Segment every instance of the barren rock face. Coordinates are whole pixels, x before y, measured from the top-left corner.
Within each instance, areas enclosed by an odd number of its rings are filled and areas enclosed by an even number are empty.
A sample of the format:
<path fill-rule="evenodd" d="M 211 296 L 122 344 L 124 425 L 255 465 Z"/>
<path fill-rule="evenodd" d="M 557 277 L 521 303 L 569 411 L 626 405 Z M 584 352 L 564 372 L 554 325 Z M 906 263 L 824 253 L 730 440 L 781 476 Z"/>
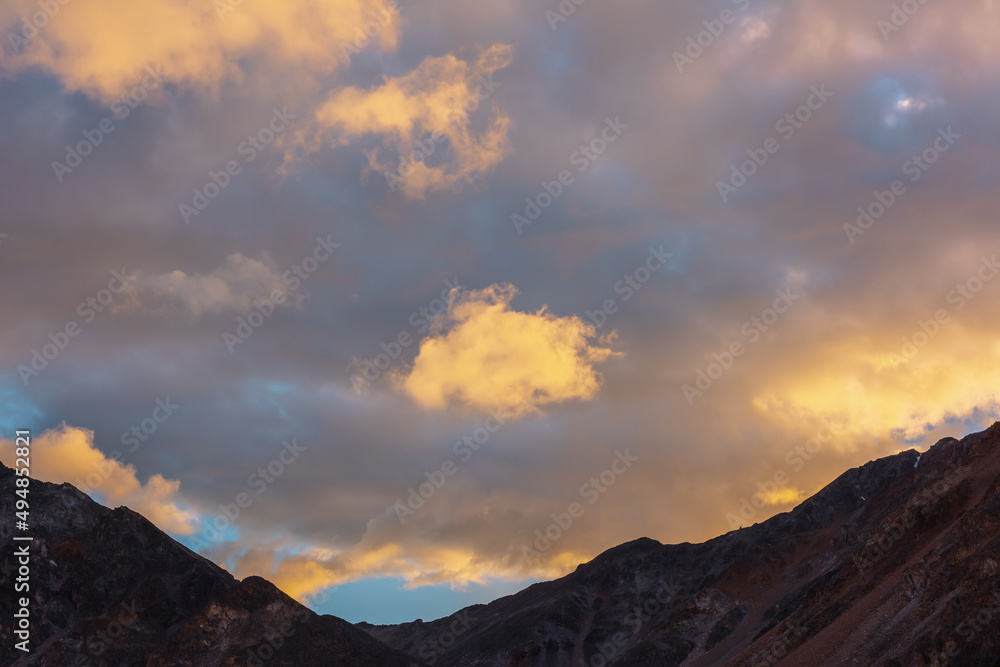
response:
<path fill-rule="evenodd" d="M 1000 423 L 960 441 L 945 438 L 921 457 L 913 450 L 875 461 L 846 473 L 792 511 L 701 544 L 663 545 L 645 538 L 611 549 L 560 580 L 535 585 L 515 595 L 458 613 L 473 614 L 475 621 L 452 641 L 447 628 L 459 615 L 433 622 L 385 626 L 360 625 L 386 643 L 443 666 L 617 666 L 672 665 L 696 666 L 817 665 L 970 665 L 995 667 L 1000 659 Z"/>
<path fill-rule="evenodd" d="M 912 450 L 850 470 L 792 511 L 701 544 L 663 545 L 646 537 L 611 549 L 562 579 L 537 585 L 487 605 L 475 605 L 444 619 L 391 626 L 353 625 L 331 616 L 317 616 L 259 577 L 238 582 L 220 568 L 182 546 L 129 509 L 106 510 L 71 486 L 32 482 L 31 610 L 33 651 L 27 658 L 14 649 L 9 622 L 1 623 L 0 664 L 70 666 L 354 666 L 644 666 L 873 665 L 891 667 L 918 665 L 1000 666 L 1000 423 L 981 433 L 940 442 L 920 457 Z M 0 547 L 13 554 L 14 474 L 0 465 Z M 14 608 L 13 563 L 8 555 L 0 579 L 0 612 L 8 620 Z"/>
<path fill-rule="evenodd" d="M 4 555 L 0 583 L 0 664 L 21 666 L 82 667 L 194 667 L 259 665 L 294 667 L 305 665 L 353 666 L 388 665 L 407 667 L 421 663 L 384 645 L 340 618 L 316 615 L 264 580 L 253 576 L 239 583 L 222 569 L 171 539 L 141 516 L 123 507 L 109 511 L 68 484 L 55 485 L 33 480 L 30 487 L 32 531 L 35 536 L 30 548 L 31 653 L 27 656 L 14 648 L 9 621 L 15 608 L 13 545 L 10 527 L 14 525 L 14 472 L 0 464 L 0 547 Z"/>

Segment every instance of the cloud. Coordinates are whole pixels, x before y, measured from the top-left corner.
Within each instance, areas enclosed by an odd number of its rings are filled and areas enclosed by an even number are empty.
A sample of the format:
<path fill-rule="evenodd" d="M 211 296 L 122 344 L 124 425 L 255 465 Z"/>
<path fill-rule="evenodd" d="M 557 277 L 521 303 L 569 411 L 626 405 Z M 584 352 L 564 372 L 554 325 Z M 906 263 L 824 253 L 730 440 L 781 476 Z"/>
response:
<path fill-rule="evenodd" d="M 423 340 L 409 374 L 396 376 L 397 385 L 420 406 L 431 409 L 442 409 L 452 402 L 477 410 L 497 408 L 517 416 L 537 411 L 540 406 L 572 400 L 589 400 L 597 394 L 602 379 L 592 365 L 617 355 L 612 350 L 593 343 L 595 329 L 576 316 L 558 317 L 548 312 L 545 306 L 535 313 L 517 312 L 508 307 L 518 292 L 514 286 L 505 284 L 468 292 L 449 302 L 448 310 L 435 321 L 431 335 Z"/>
<path fill-rule="evenodd" d="M 765 504 L 769 506 L 796 505 L 810 496 L 810 494 L 806 492 L 793 487 L 779 487 L 771 491 L 763 492 L 764 500 Z"/>
<path fill-rule="evenodd" d="M 329 226 L 353 246 L 349 268 L 309 279 L 317 316 L 273 324 L 293 341 L 233 362 L 226 350 L 204 345 L 199 327 L 168 327 L 156 318 L 99 318 L 28 387 L 0 385 L 0 423 L 54 414 L 102 433 L 119 433 L 122 414 L 140 414 L 164 385 L 197 411 L 173 455 L 199 461 L 198 473 L 178 477 L 197 508 L 240 493 L 278 435 L 311 434 L 330 445 L 239 520 L 240 537 L 294 521 L 297 543 L 312 545 L 339 533 L 333 555 L 281 553 L 259 567 L 296 592 L 351 577 L 414 573 L 412 582 L 479 576 L 532 541 L 601 469 L 608 444 L 630 446 L 643 460 L 531 567 L 563 569 L 640 534 L 673 542 L 698 541 L 728 530 L 725 517 L 782 469 L 791 488 L 810 491 L 874 457 L 973 428 L 952 415 L 985 419 L 1000 379 L 993 294 L 983 292 L 909 361 L 895 368 L 887 361 L 945 301 L 947 290 L 968 278 L 966 265 L 943 271 L 940 259 L 964 244 L 976 252 L 997 247 L 995 139 L 997 12 L 976 0 L 957 17 L 930 3 L 885 40 L 875 23 L 891 11 L 862 3 L 752 4 L 682 75 L 671 58 L 718 13 L 698 3 L 588 5 L 552 34 L 537 10 L 523 3 L 446 4 L 440 13 L 409 4 L 346 71 L 338 38 L 353 42 L 355 25 L 267 22 L 261 17 L 350 4 L 309 1 L 267 7 L 245 0 L 220 19 L 211 0 L 200 2 L 190 28 L 144 19 L 168 6 L 161 0 L 136 4 L 69 0 L 19 55 L 0 56 L 5 73 L 21 76 L 4 84 L 5 201 L 16 207 L 4 225 L 4 281 L 1 356 L 10 368 L 29 360 L 125 260 L 148 273 L 136 281 L 138 308 L 195 319 L 234 311 L 273 280 L 272 266 L 244 248 L 268 247 L 275 258 L 299 256 L 298 242 Z M 494 362 L 458 336 L 481 319 L 445 317 L 418 363 L 401 378 L 413 391 L 369 401 L 350 394 L 346 368 L 354 357 L 373 357 L 435 295 L 444 272 L 483 287 L 515 273 L 519 290 L 569 315 L 602 296 L 635 264 L 631 249 L 668 240 L 679 258 L 672 280 L 652 279 L 614 317 L 629 357 L 601 367 L 569 354 L 568 367 L 604 373 L 598 393 L 576 411 L 547 407 L 534 395 L 545 377 L 519 358 Z M 272 161 L 258 158 L 220 207 L 216 231 L 176 228 L 177 195 L 219 168 L 272 104 L 287 105 L 300 116 L 271 155 L 331 155 L 330 168 L 275 188 L 262 187 Z M 495 448 L 485 447 L 404 526 L 357 546 L 363 523 L 439 471 L 461 429 L 436 411 L 512 394 L 518 405 L 552 413 L 544 419 L 509 420 Z M 407 197 L 382 198 L 382 174 L 361 190 L 351 152 L 372 170 L 392 167 L 436 126 L 435 108 L 476 89 L 479 54 L 471 45 L 511 40 L 517 34 L 517 61 L 492 75 L 501 88 L 476 111 L 451 116 L 464 122 L 398 185 Z M 97 118 L 79 90 L 115 98 L 140 81 L 147 63 L 167 71 L 169 105 L 123 124 L 67 183 L 54 189 L 51 170 L 17 167 L 57 159 Z M 613 145 L 546 214 L 547 225 L 522 238 L 498 226 L 513 206 L 568 166 L 571 151 L 594 137 L 603 117 L 620 113 L 642 139 Z M 849 245 L 841 228 L 890 183 L 938 125 L 952 123 L 963 138 L 872 229 Z M 762 334 L 693 407 L 680 390 L 734 341 L 750 342 L 739 326 L 771 303 L 789 268 L 807 270 L 805 299 Z M 513 149 L 491 173 L 489 193 L 412 207 L 412 200 L 458 179 L 467 164 L 498 162 L 486 139 L 495 100 L 511 121 L 495 144 Z M 715 185 L 769 137 L 781 137 L 781 148 L 723 207 Z M 774 125 L 824 82 L 837 95 L 787 142 Z M 270 278 L 243 290 L 218 268 L 237 248 L 269 267 Z M 516 318 L 539 320 L 508 305 L 482 348 L 506 353 Z M 823 415 L 843 429 L 816 454 L 785 456 L 817 435 Z M 38 9 L 37 0 L 14 0 L 0 5 L 5 30 Z M 30 71 L 32 62 L 66 85 L 65 98 Z M 293 100 L 273 85 L 279 70 L 294 81 Z M 406 49 L 380 61 L 396 37 L 405 30 Z M 180 258 L 193 242 L 210 264 Z M 236 27 L 253 25 L 261 38 L 235 39 Z M 899 107 L 899 99 L 928 100 L 927 109 Z M 119 18 L 138 38 L 123 46 Z M 543 338 L 527 352 L 549 358 Z M 787 506 L 760 507 L 755 522 Z M 219 91 L 217 108 L 198 87 Z M 295 56 L 300 45 L 320 50 Z"/>
<path fill-rule="evenodd" d="M 1000 381 L 1000 350 L 991 331 L 977 331 L 966 328 L 959 337 L 946 330 L 926 346 L 907 361 L 899 350 L 906 344 L 889 338 L 880 351 L 868 354 L 860 340 L 852 356 L 844 355 L 834 363 L 816 361 L 810 366 L 802 365 L 794 372 L 789 368 L 753 397 L 753 404 L 760 413 L 790 428 L 795 424 L 811 423 L 825 416 L 843 424 L 850 437 L 840 439 L 840 448 L 855 449 L 867 438 L 891 436 L 902 441 L 917 442 L 926 436 L 930 428 L 957 419 L 972 418 L 979 409 L 995 414 L 998 408 L 997 386 Z M 957 334 L 962 325 L 952 324 Z"/>
<path fill-rule="evenodd" d="M 108 458 L 94 446 L 94 433 L 89 430 L 63 424 L 31 438 L 31 473 L 34 478 L 55 483 L 69 482 L 83 491 L 103 495 L 102 503 L 111 506 L 125 505 L 144 516 L 163 530 L 177 534 L 192 534 L 197 524 L 195 514 L 180 507 L 178 493 L 180 481 L 167 480 L 158 474 L 151 476 L 144 485 L 136 478 L 136 469 L 131 465 L 124 465 L 116 458 Z M 14 442 L 0 442 L 0 459 L 11 468 L 14 463 Z"/>
<path fill-rule="evenodd" d="M 497 579 L 517 581 L 531 577 L 541 579 L 561 576 L 589 558 L 589 554 L 560 551 L 544 561 L 527 564 L 520 558 L 512 559 L 481 553 L 473 547 L 443 544 L 408 539 L 403 542 L 372 540 L 371 527 L 360 544 L 339 553 L 309 547 L 297 541 L 287 540 L 233 544 L 231 548 L 234 554 L 232 573 L 239 578 L 253 575 L 265 577 L 289 595 L 304 602 L 323 589 L 372 577 L 402 577 L 408 589 L 445 583 L 461 589 L 471 583 L 484 584 Z"/>
<path fill-rule="evenodd" d="M 507 136 L 511 120 L 496 110 L 487 127 L 477 133 L 471 126 L 470 115 L 503 83 L 492 80 L 493 73 L 508 66 L 512 60 L 511 47 L 497 43 L 481 52 L 473 63 L 463 61 L 450 54 L 425 60 L 413 71 L 400 77 L 386 78 L 384 84 L 367 90 L 351 86 L 337 90 L 317 109 L 309 126 L 293 134 L 285 147 L 286 172 L 297 166 L 300 159 L 328 145 L 343 145 L 367 134 L 382 135 L 390 152 L 398 155 L 399 163 L 383 157 L 381 148 L 368 151 L 368 173 L 386 174 L 391 188 L 400 187 L 407 197 L 422 199 L 427 193 L 458 186 L 489 172 L 510 152 Z M 451 153 L 449 157 L 434 162 L 435 154 L 446 150 L 444 138 Z"/>
<path fill-rule="evenodd" d="M 229 312 L 245 312 L 253 309 L 255 301 L 272 300 L 276 292 L 282 295 L 280 306 L 295 302 L 289 295 L 278 269 L 266 255 L 257 260 L 248 258 L 238 252 L 228 256 L 224 264 L 207 274 L 187 274 L 179 270 L 158 274 L 139 274 L 127 284 L 124 292 L 126 301 L 124 305 L 116 306 L 115 311 L 144 310 L 161 314 L 179 312 L 195 322 L 206 314 Z"/>
<path fill-rule="evenodd" d="M 0 12 L 0 26 L 20 38 L 13 53 L 0 57 L 0 68 L 14 74 L 30 68 L 42 68 L 58 76 L 69 91 L 81 91 L 107 102 L 139 83 L 147 66 L 161 66 L 173 82 L 216 92 L 225 82 L 242 82 L 251 64 L 256 79 L 271 68 L 286 73 L 294 68 L 313 74 L 331 73 L 348 63 L 348 49 L 373 21 L 379 28 L 369 40 L 380 48 L 391 51 L 398 43 L 398 9 L 385 0 L 302 0 L 285 4 L 234 0 L 151 0 L 139 3 L 115 0 L 52 2 L 55 10 L 47 20 L 36 0 L 10 0 Z M 37 29 L 24 28 L 24 19 L 29 21 L 38 14 Z"/>

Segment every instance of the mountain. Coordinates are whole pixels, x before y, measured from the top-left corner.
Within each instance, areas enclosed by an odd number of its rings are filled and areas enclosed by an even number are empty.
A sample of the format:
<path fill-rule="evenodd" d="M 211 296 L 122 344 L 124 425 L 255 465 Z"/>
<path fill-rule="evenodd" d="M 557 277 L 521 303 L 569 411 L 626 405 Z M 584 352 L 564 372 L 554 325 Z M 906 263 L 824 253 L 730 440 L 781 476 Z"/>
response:
<path fill-rule="evenodd" d="M 1000 426 L 999 422 L 986 431 L 957 440 L 946 438 L 921 455 L 912 449 L 848 471 L 792 511 L 700 544 L 666 545 L 644 538 L 613 548 L 559 580 L 537 584 L 487 605 L 472 606 L 444 619 L 390 626 L 358 625 L 379 639 L 439 667 L 615 666 L 681 665 L 692 667 L 863 665 L 906 667 L 913 665 L 1000 667 Z"/>
<path fill-rule="evenodd" d="M 16 648 L 10 624 L 20 594 L 13 591 L 19 565 L 14 552 L 27 542 L 14 542 L 11 528 L 15 525 L 15 473 L 0 463 L 0 551 L 3 555 L 0 590 L 0 665 L 63 667 L 191 667 L 240 666 L 297 667 L 310 666 L 369 667 L 376 665 L 415 667 L 423 663 L 385 645 L 340 618 L 315 614 L 258 576 L 236 581 L 229 573 L 176 542 L 141 516 L 126 508 L 106 509 L 67 483 L 58 485 L 32 480 L 29 491 L 31 532 L 35 537 L 29 548 L 31 651 L 27 656 Z"/>
<path fill-rule="evenodd" d="M 236 581 L 224 570 L 180 545 L 128 508 L 105 509 L 71 486 L 31 481 L 31 575 L 32 653 L 27 658 L 15 649 L 9 621 L 15 608 L 15 486 L 14 472 L 0 464 L 0 543 L 4 556 L 0 587 L 0 664 L 68 666 L 379 666 L 506 667 L 683 665 L 687 667 L 862 665 L 901 667 L 916 665 L 999 667 L 1000 660 L 1000 423 L 981 433 L 941 441 L 921 455 L 912 449 L 850 470 L 792 511 L 700 544 L 663 545 L 646 537 L 609 550 L 567 576 L 435 621 L 386 626 L 353 625 L 332 616 L 317 616 L 258 576 Z"/>

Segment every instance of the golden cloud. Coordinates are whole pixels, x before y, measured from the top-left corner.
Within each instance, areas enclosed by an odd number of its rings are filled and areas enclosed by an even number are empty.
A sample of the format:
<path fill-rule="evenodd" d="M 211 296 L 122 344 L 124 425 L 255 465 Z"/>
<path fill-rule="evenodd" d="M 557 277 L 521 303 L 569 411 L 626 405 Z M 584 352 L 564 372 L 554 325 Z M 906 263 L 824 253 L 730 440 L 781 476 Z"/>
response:
<path fill-rule="evenodd" d="M 0 50 L 0 74 L 16 75 L 32 68 L 55 74 L 70 92 L 81 91 L 116 108 L 160 98 L 166 83 L 218 93 L 224 84 L 280 81 L 285 94 L 307 94 L 319 79 L 347 65 L 352 56 L 370 47 L 392 52 L 397 47 L 400 34 L 399 7 L 390 0 L 302 0 L 285 4 L 236 0 L 151 0 L 137 4 L 120 0 L 52 0 L 50 12 L 40 11 L 37 0 L 13 0 L 0 8 L 0 25 L 9 29 L 10 49 Z M 367 90 L 350 86 L 341 88 L 322 101 L 305 128 L 281 140 L 285 149 L 283 173 L 288 173 L 302 158 L 327 145 L 342 145 L 369 133 L 387 137 L 387 150 L 408 161 L 403 165 L 384 161 L 379 150 L 369 151 L 366 175 L 388 173 L 392 189 L 398 186 L 407 197 L 421 198 L 428 192 L 457 187 L 487 173 L 510 152 L 508 141 L 509 118 L 498 111 L 478 133 L 471 126 L 470 116 L 500 85 L 491 75 L 511 63 L 511 47 L 499 43 L 484 50 L 470 63 L 449 55 L 425 59 L 414 71 Z M 417 141 L 438 156 L 431 167 L 422 155 L 410 162 Z"/>
<path fill-rule="evenodd" d="M 516 416 L 538 411 L 539 406 L 573 400 L 586 400 L 596 396 L 602 378 L 593 368 L 594 364 L 620 354 L 594 343 L 595 329 L 576 316 L 556 317 L 544 307 L 533 314 L 511 310 L 510 303 L 518 291 L 511 285 L 494 285 L 488 288 L 453 297 L 446 311 L 436 320 L 429 336 L 422 341 L 412 369 L 395 377 L 396 384 L 420 406 L 431 409 L 443 409 L 452 402 L 477 410 L 496 408 Z"/>
<path fill-rule="evenodd" d="M 772 379 L 767 390 L 758 391 L 752 400 L 757 411 L 782 422 L 788 429 L 826 417 L 843 426 L 846 436 L 838 439 L 838 449 L 852 450 L 870 438 L 897 436 L 912 441 L 927 435 L 930 430 L 954 418 L 970 418 L 978 414 L 985 425 L 998 415 L 997 388 L 1000 384 L 1000 346 L 994 332 L 977 330 L 951 322 L 943 326 L 937 336 L 922 346 L 914 345 L 912 340 L 926 341 L 919 329 L 894 340 L 888 336 L 856 341 L 854 346 L 843 340 L 836 346 L 843 352 L 839 359 L 826 354 L 828 361 L 800 365 L 793 373 Z"/>
<path fill-rule="evenodd" d="M 258 65 L 281 69 L 302 68 L 312 73 L 329 73 L 346 64 L 354 50 L 373 46 L 392 51 L 398 42 L 398 8 L 387 0 L 299 0 L 295 2 L 263 2 L 236 0 L 146 0 L 138 3 L 125 0 L 53 0 L 47 13 L 36 0 L 10 0 L 0 12 L 0 24 L 14 35 L 13 54 L 0 57 L 0 66 L 11 73 L 39 67 L 58 76 L 69 91 L 81 91 L 108 102 L 139 83 L 147 66 L 162 67 L 171 81 L 216 91 L 222 83 L 242 80 L 241 59 L 254 59 Z"/>
<path fill-rule="evenodd" d="M 405 196 L 420 199 L 430 192 L 457 187 L 489 172 L 509 153 L 508 134 L 509 118 L 496 110 L 487 127 L 477 134 L 471 127 L 470 116 L 501 83 L 492 80 L 492 74 L 510 64 L 512 57 L 509 45 L 497 44 L 485 49 L 472 64 L 450 54 L 424 60 L 414 71 L 399 77 L 387 78 L 383 84 L 366 90 L 351 86 L 336 90 L 316 111 L 310 123 L 285 139 L 285 173 L 296 167 L 301 159 L 328 145 L 342 145 L 367 134 L 384 136 L 390 152 L 398 156 L 398 162 L 382 158 L 380 149 L 368 152 L 368 174 L 383 174 L 392 190 L 400 187 Z M 450 149 L 450 154 L 443 160 L 434 156 Z"/>
<path fill-rule="evenodd" d="M 795 505 L 809 497 L 808 493 L 792 487 L 779 487 L 774 490 L 763 493 L 765 505 L 772 506 L 780 506 Z"/>
<path fill-rule="evenodd" d="M 485 584 L 494 579 L 519 580 L 562 576 L 593 555 L 571 553 L 547 554 L 546 562 L 529 566 L 518 560 L 484 557 L 472 548 L 416 543 L 401 544 L 394 542 L 373 546 L 365 541 L 344 553 L 334 555 L 319 549 L 301 551 L 301 545 L 281 541 L 273 543 L 235 544 L 229 546 L 235 562 L 233 574 L 238 578 L 254 575 L 265 577 L 290 596 L 304 602 L 323 589 L 372 577 L 402 577 L 408 589 L 431 585 L 449 584 L 454 587 L 463 587 L 471 583 Z"/>
<path fill-rule="evenodd" d="M 93 445 L 94 434 L 91 430 L 63 425 L 31 438 L 31 472 L 33 478 L 55 483 L 67 482 L 86 492 L 97 492 L 105 497 L 104 504 L 112 506 L 124 505 L 141 514 L 164 531 L 186 535 L 194 532 L 197 521 L 195 514 L 178 506 L 179 481 L 167 480 L 158 474 L 150 477 L 145 485 L 138 481 L 133 465 L 124 465 L 116 458 L 108 458 Z M 0 442 L 0 459 L 11 468 L 14 463 L 14 445 L 10 442 Z"/>

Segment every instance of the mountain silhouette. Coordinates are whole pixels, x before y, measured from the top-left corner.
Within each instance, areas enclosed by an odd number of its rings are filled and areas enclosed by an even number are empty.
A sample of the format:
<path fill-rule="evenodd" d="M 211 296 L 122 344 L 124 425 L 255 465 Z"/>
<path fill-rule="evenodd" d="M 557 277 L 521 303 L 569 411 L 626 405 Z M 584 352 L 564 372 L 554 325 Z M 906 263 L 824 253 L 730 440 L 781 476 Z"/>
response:
<path fill-rule="evenodd" d="M 922 454 L 911 449 L 849 470 L 793 510 L 700 544 L 665 545 L 646 537 L 612 548 L 558 580 L 540 583 L 486 605 L 474 605 L 443 619 L 391 625 L 352 624 L 332 616 L 313 613 L 258 576 L 236 581 L 228 572 L 184 547 L 128 508 L 107 509 L 69 485 L 32 481 L 31 616 L 32 653 L 17 652 L 9 621 L 15 608 L 14 472 L 0 464 L 0 545 L 5 555 L 0 581 L 0 605 L 3 616 L 0 661 L 4 665 L 194 667 L 250 665 L 299 666 L 501 667 L 682 665 L 692 667 L 866 665 L 906 667 L 913 665 L 1000 667 L 1000 423 L 961 439 L 945 438 Z"/>

